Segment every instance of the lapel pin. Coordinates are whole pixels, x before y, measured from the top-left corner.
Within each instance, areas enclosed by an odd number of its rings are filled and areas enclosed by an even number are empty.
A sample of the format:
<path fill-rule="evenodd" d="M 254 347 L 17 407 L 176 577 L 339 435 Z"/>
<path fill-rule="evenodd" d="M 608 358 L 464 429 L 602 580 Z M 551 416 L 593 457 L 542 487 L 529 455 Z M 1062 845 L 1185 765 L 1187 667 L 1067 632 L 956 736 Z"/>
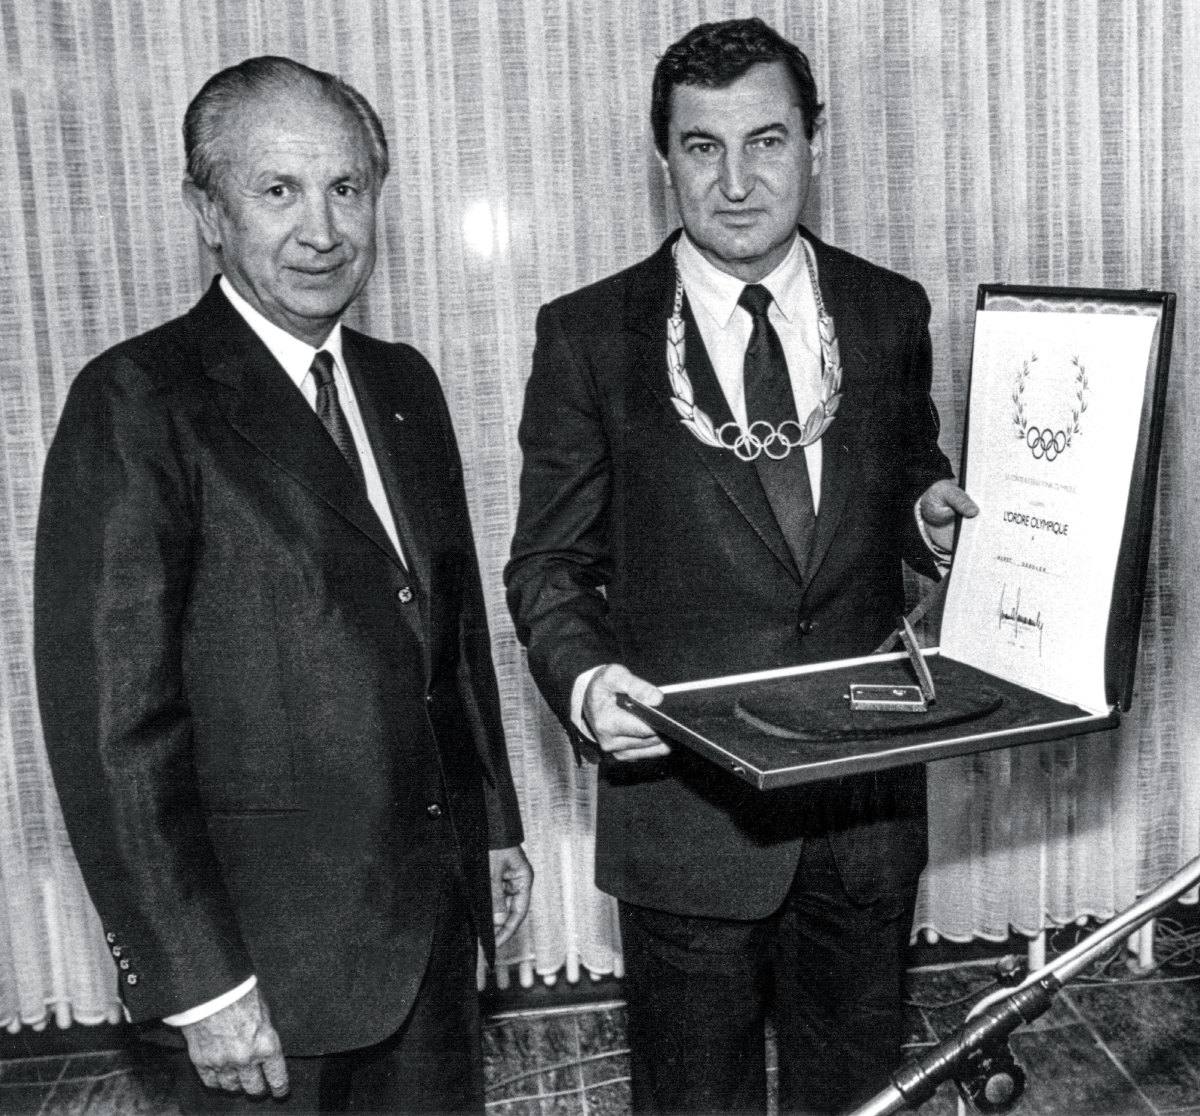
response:
<path fill-rule="evenodd" d="M 394 413 L 394 417 L 398 422 L 402 422 L 405 420 L 400 412 Z"/>

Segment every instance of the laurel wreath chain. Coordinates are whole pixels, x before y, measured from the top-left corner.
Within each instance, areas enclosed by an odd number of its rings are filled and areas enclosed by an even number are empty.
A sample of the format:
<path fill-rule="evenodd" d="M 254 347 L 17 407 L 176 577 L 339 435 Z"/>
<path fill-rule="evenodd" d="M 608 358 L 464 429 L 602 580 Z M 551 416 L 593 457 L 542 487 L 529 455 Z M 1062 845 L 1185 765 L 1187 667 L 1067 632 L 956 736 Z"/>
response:
<path fill-rule="evenodd" d="M 718 429 L 704 410 L 695 404 L 692 385 L 686 367 L 685 324 L 682 315 L 683 283 L 677 266 L 673 314 L 667 322 L 667 350 L 668 372 L 673 393 L 672 402 L 683 423 L 702 443 L 718 448 L 733 449 L 733 445 L 722 440 L 721 434 L 729 426 L 737 427 L 737 423 L 725 423 Z M 833 421 L 840 404 L 842 371 L 839 345 L 833 320 L 825 308 L 819 286 L 811 247 L 802 240 L 818 313 L 818 327 L 822 356 L 822 387 L 820 401 L 812 410 L 801 427 L 799 445 L 807 446 L 820 439 Z"/>

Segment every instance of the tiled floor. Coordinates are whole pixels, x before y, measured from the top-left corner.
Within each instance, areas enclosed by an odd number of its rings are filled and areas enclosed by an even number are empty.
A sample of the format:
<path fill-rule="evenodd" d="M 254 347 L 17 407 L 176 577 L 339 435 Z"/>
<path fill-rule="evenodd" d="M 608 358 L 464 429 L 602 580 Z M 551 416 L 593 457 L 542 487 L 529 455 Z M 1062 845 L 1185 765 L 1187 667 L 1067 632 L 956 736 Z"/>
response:
<path fill-rule="evenodd" d="M 1200 979 L 1156 976 L 1142 981 L 1099 985 L 1073 984 L 1059 995 L 1048 1014 L 1013 1036 L 1012 1049 L 1028 1075 L 1028 1086 L 1014 1116 L 1181 1116 L 1200 1112 Z M 629 1112 L 628 1058 L 622 1006 L 616 1002 L 583 1008 L 508 1015 L 489 1020 L 485 1030 L 489 1116 L 603 1116 Z M 165 1116 L 177 1113 L 160 1078 L 122 1052 L 0 1062 L 0 1113 L 15 1116 Z M 989 967 L 960 966 L 913 973 L 908 1021 L 909 1052 L 916 1056 L 953 1031 L 992 973 Z M 958 1096 L 949 1083 L 919 1110 L 926 1116 L 954 1116 Z"/>

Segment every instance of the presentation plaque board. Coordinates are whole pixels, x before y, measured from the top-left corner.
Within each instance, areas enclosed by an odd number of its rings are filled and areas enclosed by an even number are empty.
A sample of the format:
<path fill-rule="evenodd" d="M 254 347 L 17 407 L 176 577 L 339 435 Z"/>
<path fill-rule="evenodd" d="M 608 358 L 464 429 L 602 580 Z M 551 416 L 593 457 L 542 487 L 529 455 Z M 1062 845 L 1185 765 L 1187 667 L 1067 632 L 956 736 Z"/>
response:
<path fill-rule="evenodd" d="M 959 527 L 938 647 L 922 651 L 938 697 L 925 712 L 886 707 L 850 711 L 850 686 L 911 688 L 918 680 L 908 653 L 900 652 L 664 686 L 664 704 L 653 709 L 624 696 L 622 702 L 671 740 L 684 744 L 763 790 L 958 755 L 1068 737 L 1114 727 L 1131 699 L 1153 516 L 1175 296 L 1165 292 L 983 285 L 978 292 L 961 480 L 982 511 Z"/>

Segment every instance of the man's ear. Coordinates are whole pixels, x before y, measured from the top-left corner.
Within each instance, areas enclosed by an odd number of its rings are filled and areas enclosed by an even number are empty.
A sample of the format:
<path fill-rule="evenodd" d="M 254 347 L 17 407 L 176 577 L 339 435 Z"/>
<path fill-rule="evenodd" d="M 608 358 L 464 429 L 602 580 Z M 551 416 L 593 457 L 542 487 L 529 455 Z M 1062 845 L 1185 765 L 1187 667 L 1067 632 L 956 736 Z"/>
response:
<path fill-rule="evenodd" d="M 220 228 L 216 213 L 219 202 L 189 179 L 185 179 L 182 184 L 182 195 L 184 203 L 196 218 L 201 235 L 208 248 L 215 252 L 220 250 L 221 246 Z"/>
<path fill-rule="evenodd" d="M 811 160 L 811 173 L 814 177 L 819 174 L 824 153 L 824 130 L 819 124 L 809 141 Z"/>
<path fill-rule="evenodd" d="M 664 174 L 665 181 L 667 186 L 673 189 L 673 184 L 669 162 L 666 156 L 656 150 L 656 153 Z"/>

